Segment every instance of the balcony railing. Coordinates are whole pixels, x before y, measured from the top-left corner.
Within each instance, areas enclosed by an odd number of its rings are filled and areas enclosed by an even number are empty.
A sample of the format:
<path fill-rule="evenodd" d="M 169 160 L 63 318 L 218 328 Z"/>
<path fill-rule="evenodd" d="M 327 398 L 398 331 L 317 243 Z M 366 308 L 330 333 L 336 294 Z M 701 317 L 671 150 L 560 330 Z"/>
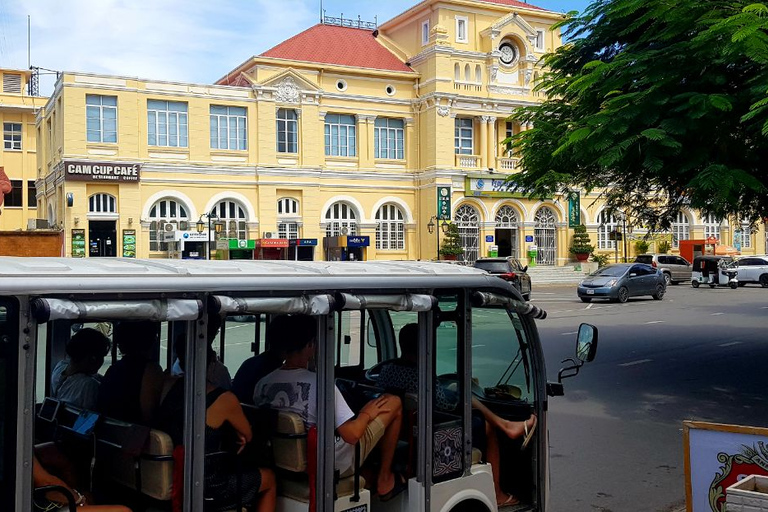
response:
<path fill-rule="evenodd" d="M 519 163 L 519 158 L 507 157 L 502 157 L 497 159 L 497 169 L 504 171 L 513 171 L 518 169 Z"/>
<path fill-rule="evenodd" d="M 482 91 L 482 84 L 483 83 L 479 82 L 454 81 L 454 89 L 457 90 L 478 91 Z"/>
<path fill-rule="evenodd" d="M 480 167 L 480 156 L 476 155 L 456 154 L 456 167 L 461 168 L 472 168 L 472 169 Z"/>

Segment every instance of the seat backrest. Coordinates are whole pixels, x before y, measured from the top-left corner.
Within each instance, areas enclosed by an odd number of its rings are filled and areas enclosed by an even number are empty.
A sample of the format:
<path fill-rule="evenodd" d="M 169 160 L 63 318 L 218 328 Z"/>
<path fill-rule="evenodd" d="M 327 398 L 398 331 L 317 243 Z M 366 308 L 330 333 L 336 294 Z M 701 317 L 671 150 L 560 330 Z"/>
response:
<path fill-rule="evenodd" d="M 307 431 L 303 419 L 297 413 L 282 411 L 275 411 L 273 429 L 271 437 L 274 460 L 277 467 L 294 472 L 305 472 L 307 468 Z"/>

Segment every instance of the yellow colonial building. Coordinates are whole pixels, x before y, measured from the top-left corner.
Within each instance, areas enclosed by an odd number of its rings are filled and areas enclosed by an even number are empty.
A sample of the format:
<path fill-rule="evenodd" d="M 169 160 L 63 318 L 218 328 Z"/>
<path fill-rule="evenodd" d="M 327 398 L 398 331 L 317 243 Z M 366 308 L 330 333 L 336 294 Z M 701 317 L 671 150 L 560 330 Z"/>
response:
<path fill-rule="evenodd" d="M 43 98 L 30 93 L 31 72 L 26 70 L 0 69 L 0 122 L 3 132 L 3 143 L 0 155 L 0 166 L 11 183 L 11 191 L 5 197 L 0 210 L 0 231 L 14 231 L 27 229 L 30 221 L 36 227 L 37 212 L 36 191 L 37 168 L 35 119 L 39 109 L 45 105 L 47 98 Z"/>
<path fill-rule="evenodd" d="M 65 232 L 67 256 L 187 257 L 333 259 L 435 259 L 442 239 L 441 226 L 448 220 L 459 227 L 465 252 L 461 258 L 469 262 L 492 251 L 525 258 L 531 245 L 537 246 L 536 261 L 543 265 L 563 265 L 570 260 L 569 200 L 555 197 L 537 202 L 509 192 L 503 179 L 517 170 L 517 160 L 499 144 L 508 136 L 526 128 L 508 118 L 515 108 L 542 100 L 532 89 L 541 72 L 539 58 L 561 44 L 559 32 L 550 29 L 563 15 L 513 0 L 425 0 L 378 27 L 359 20 L 331 18 L 240 64 L 212 85 L 64 72 L 37 120 L 37 215 Z M 719 236 L 737 235 L 762 253 L 766 235 L 726 229 L 728 225 L 690 213 L 675 226 L 675 240 L 709 234 L 716 226 Z M 615 243 L 609 235 L 621 222 L 585 196 L 577 210 L 599 248 L 612 254 Z"/>

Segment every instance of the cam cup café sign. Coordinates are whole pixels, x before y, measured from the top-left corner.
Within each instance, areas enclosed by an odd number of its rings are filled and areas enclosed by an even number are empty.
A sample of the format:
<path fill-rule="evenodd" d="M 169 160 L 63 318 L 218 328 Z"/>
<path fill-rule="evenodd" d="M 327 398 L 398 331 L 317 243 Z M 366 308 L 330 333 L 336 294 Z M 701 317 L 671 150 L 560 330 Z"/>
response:
<path fill-rule="evenodd" d="M 64 167 L 65 179 L 73 181 L 105 181 L 136 182 L 140 182 L 140 176 L 141 164 L 135 163 L 122 163 L 79 161 L 64 161 Z"/>

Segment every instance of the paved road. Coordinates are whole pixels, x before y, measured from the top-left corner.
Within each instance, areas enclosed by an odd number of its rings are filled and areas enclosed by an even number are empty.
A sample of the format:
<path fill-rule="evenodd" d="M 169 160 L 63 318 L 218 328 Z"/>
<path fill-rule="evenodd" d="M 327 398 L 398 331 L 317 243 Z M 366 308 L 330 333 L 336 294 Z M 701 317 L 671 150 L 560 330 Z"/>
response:
<path fill-rule="evenodd" d="M 548 319 L 539 323 L 551 381 L 556 379 L 559 361 L 572 355 L 575 329 L 582 320 L 597 325 L 600 331 L 597 359 L 582 369 L 581 375 L 565 382 L 566 396 L 551 400 L 550 432 L 553 512 L 587 511 L 620 512 L 666 511 L 681 507 L 685 497 L 681 421 L 691 419 L 768 427 L 765 363 L 768 359 L 768 290 L 755 287 L 716 290 L 671 285 L 663 301 L 639 298 L 620 305 L 595 301 L 587 306 L 577 299 L 574 286 L 541 287 L 534 291 L 534 302 L 548 311 Z"/>

